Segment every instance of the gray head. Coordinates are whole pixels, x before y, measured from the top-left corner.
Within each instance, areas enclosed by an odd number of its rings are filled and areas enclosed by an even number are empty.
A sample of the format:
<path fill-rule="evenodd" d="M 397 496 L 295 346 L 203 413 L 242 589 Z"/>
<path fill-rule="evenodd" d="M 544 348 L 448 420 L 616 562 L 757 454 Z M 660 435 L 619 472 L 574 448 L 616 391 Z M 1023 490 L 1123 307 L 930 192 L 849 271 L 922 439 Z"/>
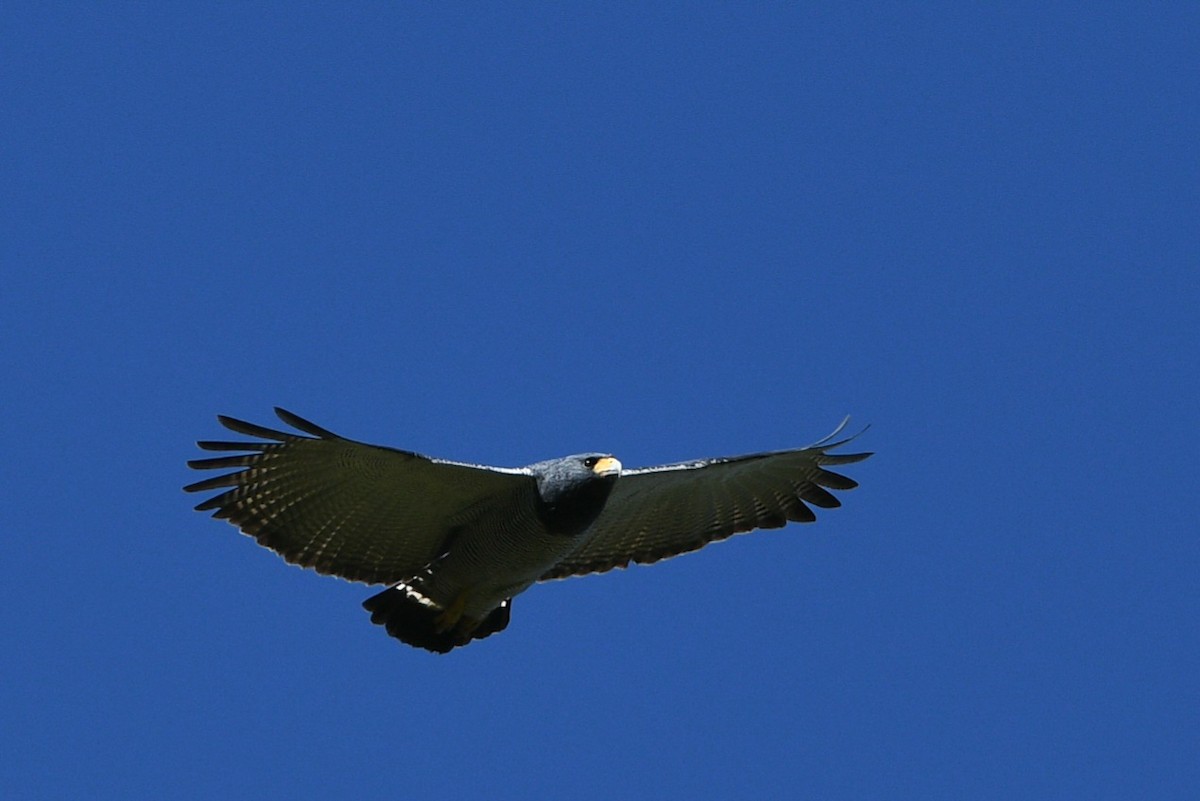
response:
<path fill-rule="evenodd" d="M 543 521 L 551 531 L 572 537 L 585 530 L 600 513 L 621 471 L 621 463 L 611 455 L 599 453 L 585 453 L 541 462 L 528 466 L 536 479 L 540 501 L 540 511 Z"/>

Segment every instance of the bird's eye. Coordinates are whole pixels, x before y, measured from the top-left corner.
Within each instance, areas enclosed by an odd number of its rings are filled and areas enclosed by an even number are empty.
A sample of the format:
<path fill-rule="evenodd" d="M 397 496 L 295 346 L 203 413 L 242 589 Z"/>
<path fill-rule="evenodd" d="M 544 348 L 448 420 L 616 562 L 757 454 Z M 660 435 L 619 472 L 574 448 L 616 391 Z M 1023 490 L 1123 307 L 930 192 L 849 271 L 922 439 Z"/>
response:
<path fill-rule="evenodd" d="M 599 461 L 598 457 L 587 457 L 584 461 L 585 467 L 589 468 L 593 468 Z"/>

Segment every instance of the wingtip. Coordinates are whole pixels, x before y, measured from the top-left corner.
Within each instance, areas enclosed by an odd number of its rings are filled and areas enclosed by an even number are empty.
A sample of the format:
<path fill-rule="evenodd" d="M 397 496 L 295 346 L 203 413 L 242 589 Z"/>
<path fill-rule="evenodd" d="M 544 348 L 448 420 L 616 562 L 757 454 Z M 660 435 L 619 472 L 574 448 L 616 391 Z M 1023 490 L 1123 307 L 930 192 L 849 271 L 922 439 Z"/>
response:
<path fill-rule="evenodd" d="M 808 447 L 827 449 L 832 449 L 848 443 L 856 439 L 865 433 L 872 425 L 868 423 L 855 433 L 835 441 L 835 438 L 839 436 L 847 427 L 851 419 L 851 415 L 846 415 L 834 430 L 824 437 Z"/>
<path fill-rule="evenodd" d="M 309 435 L 324 439 L 340 439 L 340 437 L 332 432 L 319 426 L 300 416 L 281 407 L 277 406 L 273 408 L 277 417 L 286 424 Z"/>

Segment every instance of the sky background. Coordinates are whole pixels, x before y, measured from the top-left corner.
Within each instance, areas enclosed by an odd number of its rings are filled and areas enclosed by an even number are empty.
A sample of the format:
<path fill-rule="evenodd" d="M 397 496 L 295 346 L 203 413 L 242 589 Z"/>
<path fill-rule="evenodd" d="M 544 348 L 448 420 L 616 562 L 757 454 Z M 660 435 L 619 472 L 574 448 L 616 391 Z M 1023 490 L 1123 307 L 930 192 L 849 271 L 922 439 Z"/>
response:
<path fill-rule="evenodd" d="M 5 4 L 0 40 L 0 391 L 4 518 L 0 549 L 0 784 L 10 798 L 814 798 L 1186 798 L 1200 782 L 1200 552 L 1196 454 L 1200 445 L 1200 12 L 1194 4 L 592 4 L 22 3 Z M 809 444 L 850 414 L 875 458 L 845 470 L 863 485 L 814 524 L 745 536 L 657 566 L 537 586 L 517 600 L 508 631 L 442 657 L 406 647 L 371 625 L 359 604 L 373 590 L 291 567 L 227 525 L 191 511 L 193 441 L 221 437 L 217 412 L 272 425 L 277 404 L 349 437 L 452 458 L 510 466 L 583 450 L 608 450 L 630 466 Z"/>

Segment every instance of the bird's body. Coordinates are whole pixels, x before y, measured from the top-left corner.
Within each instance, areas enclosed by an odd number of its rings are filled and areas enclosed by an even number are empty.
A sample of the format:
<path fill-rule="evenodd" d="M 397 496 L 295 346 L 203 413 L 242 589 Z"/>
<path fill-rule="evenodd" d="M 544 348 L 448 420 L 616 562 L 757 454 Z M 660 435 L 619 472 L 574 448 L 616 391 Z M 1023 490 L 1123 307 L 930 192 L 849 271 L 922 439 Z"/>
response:
<path fill-rule="evenodd" d="M 416 575 L 367 600 L 365 607 L 372 612 L 372 621 L 385 626 L 392 635 L 411 644 L 439 652 L 506 627 L 511 599 L 525 590 L 584 542 L 583 533 L 601 510 L 616 479 L 616 471 L 586 479 L 585 485 L 594 488 L 591 498 L 569 519 L 563 519 L 538 491 L 537 465 L 531 467 L 533 481 L 515 482 L 511 492 L 473 510 L 475 518 L 463 521 L 442 546 L 444 554 Z M 582 463 L 591 456 L 569 457 Z M 479 525 L 481 520 L 494 521 L 488 525 Z"/>
<path fill-rule="evenodd" d="M 581 454 L 518 468 L 497 468 L 453 462 L 347 440 L 279 408 L 278 417 L 311 437 L 287 433 L 224 417 L 219 419 L 230 430 L 267 440 L 262 442 L 199 442 L 207 450 L 251 452 L 189 462 L 198 469 L 243 468 L 187 487 L 189 491 L 230 488 L 196 506 L 232 523 L 289 561 L 352 580 L 392 585 L 364 602 L 374 621 L 403 642 L 442 653 L 507 627 L 513 598 L 538 581 L 602 571 L 634 562 L 650 563 L 744 531 L 815 519 L 808 504 L 829 508 L 840 504 L 825 488 L 851 489 L 856 483 L 821 466 L 855 462 L 870 454 L 831 454 L 826 451 L 844 443 L 826 439 L 809 448 L 628 470 L 609 454 Z"/>

